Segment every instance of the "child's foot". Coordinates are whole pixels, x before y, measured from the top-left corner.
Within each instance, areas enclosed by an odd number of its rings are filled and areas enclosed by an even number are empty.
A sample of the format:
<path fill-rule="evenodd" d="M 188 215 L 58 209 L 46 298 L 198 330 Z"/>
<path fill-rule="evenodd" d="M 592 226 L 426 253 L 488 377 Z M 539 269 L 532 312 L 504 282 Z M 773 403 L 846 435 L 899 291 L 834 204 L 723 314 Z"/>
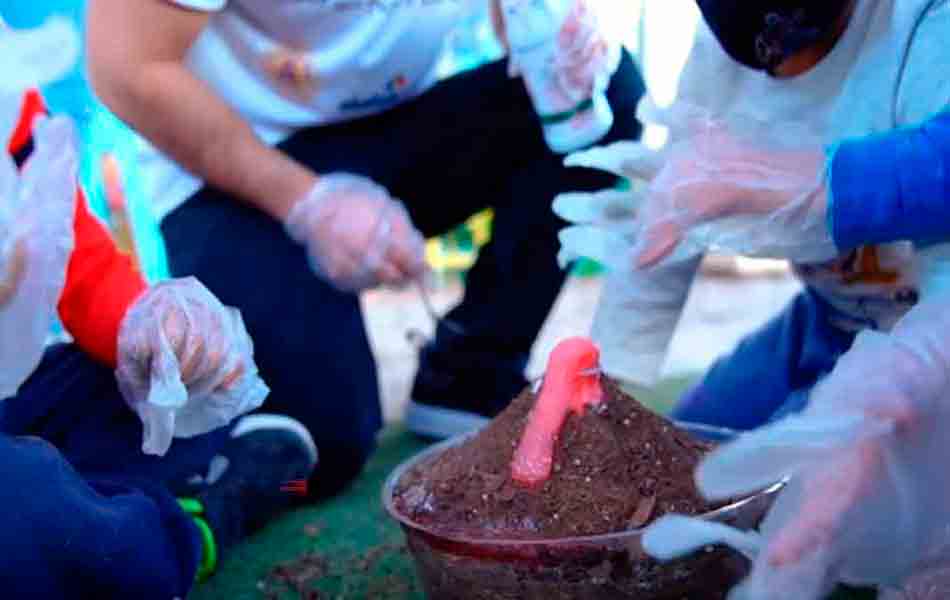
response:
<path fill-rule="evenodd" d="M 213 462 L 207 486 L 193 498 L 181 501 L 183 508 L 193 516 L 203 538 L 205 555 L 199 576 L 209 576 L 219 555 L 293 505 L 298 497 L 306 493 L 306 484 L 317 463 L 317 449 L 306 428 L 295 420 L 285 416 L 265 414 L 256 414 L 242 418 L 231 433 L 231 438 Z"/>

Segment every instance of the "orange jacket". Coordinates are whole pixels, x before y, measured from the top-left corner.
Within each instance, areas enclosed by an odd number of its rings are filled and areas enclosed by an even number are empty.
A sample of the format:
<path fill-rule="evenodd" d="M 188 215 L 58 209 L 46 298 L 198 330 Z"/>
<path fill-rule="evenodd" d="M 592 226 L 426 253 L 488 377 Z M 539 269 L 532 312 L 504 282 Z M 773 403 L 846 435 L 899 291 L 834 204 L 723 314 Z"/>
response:
<path fill-rule="evenodd" d="M 118 333 L 123 317 L 134 302 L 148 287 L 146 282 L 129 257 L 119 251 L 105 226 L 90 212 L 83 192 L 80 188 L 77 193 L 74 229 L 75 244 L 68 266 L 65 286 L 57 309 L 64 326 L 79 346 L 97 360 L 113 367 L 116 363 Z M 40 94 L 32 91 L 25 94 L 19 122 L 8 144 L 8 150 L 21 167 L 32 150 L 32 130 L 35 119 L 47 113 Z"/>

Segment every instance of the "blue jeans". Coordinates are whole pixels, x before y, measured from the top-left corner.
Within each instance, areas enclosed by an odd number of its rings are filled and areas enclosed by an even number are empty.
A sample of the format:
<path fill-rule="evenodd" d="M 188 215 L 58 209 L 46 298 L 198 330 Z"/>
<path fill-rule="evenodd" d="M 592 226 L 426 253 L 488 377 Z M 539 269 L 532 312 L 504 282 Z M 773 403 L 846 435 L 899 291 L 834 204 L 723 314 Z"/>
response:
<path fill-rule="evenodd" d="M 440 235 L 486 207 L 494 209 L 493 236 L 467 277 L 464 300 L 447 316 L 465 329 L 464 339 L 452 339 L 453 354 L 489 357 L 472 385 L 461 391 L 489 405 L 507 404 L 525 384 L 521 370 L 566 277 L 555 261 L 559 247 L 557 233 L 564 224 L 550 209 L 554 196 L 563 191 L 609 188 L 617 179 L 599 171 L 563 167 L 563 158 L 549 151 L 522 81 L 508 77 L 506 64 L 498 62 L 455 76 L 416 99 L 373 117 L 300 131 L 277 148 L 318 173 L 345 170 L 370 177 L 404 202 L 415 225 L 427 236 Z M 377 375 L 357 295 L 340 293 L 312 273 L 303 248 L 288 239 L 280 223 L 219 190 L 206 186 L 162 222 L 172 274 L 196 276 L 225 303 L 240 308 L 253 341 L 260 372 L 272 391 L 262 410 L 291 416 L 307 426 L 320 450 L 321 459 L 310 485 L 317 495 L 333 494 L 355 476 L 371 452 L 381 421 Z M 605 141 L 637 138 L 641 130 L 634 113 L 644 85 L 631 58 L 626 55 L 608 93 L 617 121 Z M 434 347 L 451 344 L 437 336 Z M 474 369 L 470 361 L 459 369 Z"/>
<path fill-rule="evenodd" d="M 741 430 L 749 430 L 804 408 L 811 388 L 834 368 L 835 363 L 851 346 L 857 334 L 836 328 L 828 322 L 829 306 L 813 294 L 807 291 L 793 299 L 783 312 L 756 332 L 745 338 L 731 354 L 718 360 L 711 368 L 701 383 L 685 394 L 671 414 L 675 419 Z"/>
<path fill-rule="evenodd" d="M 14 398 L 0 402 L 0 577 L 5 597 L 31 599 L 67 598 L 84 599 L 137 598 L 163 600 L 185 596 L 193 582 L 201 554 L 201 545 L 195 525 L 179 506 L 166 484 L 204 470 L 227 436 L 226 429 L 188 440 L 178 440 L 163 459 L 141 453 L 142 428 L 138 418 L 126 405 L 117 388 L 113 371 L 95 363 L 73 345 L 49 348 L 40 365 Z"/>

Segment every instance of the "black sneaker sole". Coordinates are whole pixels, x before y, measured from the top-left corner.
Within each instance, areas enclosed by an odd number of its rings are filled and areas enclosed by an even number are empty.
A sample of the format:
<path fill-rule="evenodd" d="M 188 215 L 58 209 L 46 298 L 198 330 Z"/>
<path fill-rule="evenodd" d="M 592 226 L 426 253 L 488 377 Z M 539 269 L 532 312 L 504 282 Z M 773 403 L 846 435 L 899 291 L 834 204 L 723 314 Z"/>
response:
<path fill-rule="evenodd" d="M 490 419 L 484 416 L 471 412 L 436 406 L 410 400 L 406 418 L 406 425 L 411 432 L 424 437 L 434 439 L 445 439 L 477 431 L 489 423 Z"/>

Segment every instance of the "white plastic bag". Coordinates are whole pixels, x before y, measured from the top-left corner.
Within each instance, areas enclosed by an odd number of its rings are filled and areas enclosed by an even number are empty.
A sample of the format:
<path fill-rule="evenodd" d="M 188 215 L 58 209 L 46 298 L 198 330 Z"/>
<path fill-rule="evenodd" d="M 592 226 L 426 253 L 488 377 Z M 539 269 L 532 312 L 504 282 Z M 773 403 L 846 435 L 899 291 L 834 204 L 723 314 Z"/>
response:
<path fill-rule="evenodd" d="M 22 272 L 15 273 L 20 267 L 8 266 L 5 281 L 17 279 L 8 298 L 0 308 L 0 398 L 11 397 L 40 361 L 65 281 L 66 272 L 73 245 L 73 220 L 75 211 L 77 164 L 75 136 L 71 123 L 66 118 L 55 118 L 39 124 L 34 133 L 35 150 L 20 175 L 10 157 L 0 152 L 0 202 L 9 221 L 3 244 L 3 256 L 11 264 L 18 260 L 17 251 L 24 262 Z"/>
<path fill-rule="evenodd" d="M 39 126 L 34 133 L 35 151 L 21 175 L 6 151 L 0 152 L 0 301 L 0 400 L 15 394 L 19 386 L 38 364 L 65 280 L 65 274 L 73 243 L 72 227 L 74 214 L 77 164 L 75 135 L 68 121 L 59 117 Z M 71 69 L 79 55 L 79 35 L 66 19 L 52 18 L 39 28 L 23 31 L 10 30 L 0 19 L 0 117 L 0 141 L 4 146 L 9 143 L 20 116 L 24 90 L 54 81 Z"/>
<path fill-rule="evenodd" d="M 143 451 L 148 454 L 165 455 L 174 437 L 185 438 L 197 436 L 225 426 L 235 418 L 259 407 L 270 391 L 259 376 L 253 358 L 253 345 L 238 311 L 224 306 L 193 277 L 163 282 L 149 289 L 129 310 L 120 328 L 117 379 L 124 398 L 141 419 L 144 430 Z"/>

